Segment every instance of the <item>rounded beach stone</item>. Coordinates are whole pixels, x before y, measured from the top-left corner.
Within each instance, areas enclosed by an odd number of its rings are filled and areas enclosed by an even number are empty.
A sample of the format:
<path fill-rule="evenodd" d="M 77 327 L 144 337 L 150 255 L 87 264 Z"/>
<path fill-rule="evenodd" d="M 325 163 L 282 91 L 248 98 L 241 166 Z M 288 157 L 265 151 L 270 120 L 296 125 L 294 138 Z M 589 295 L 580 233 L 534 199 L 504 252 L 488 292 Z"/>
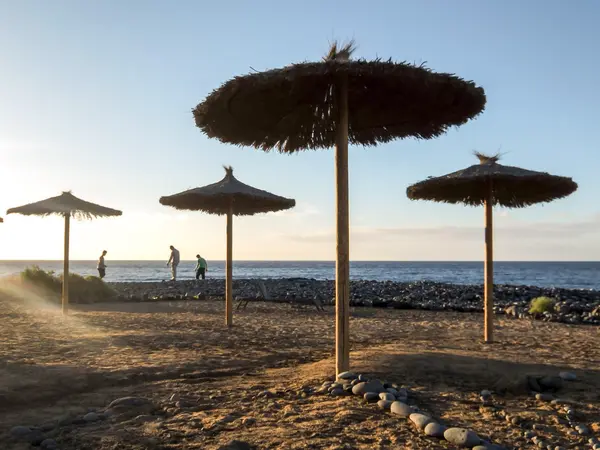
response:
<path fill-rule="evenodd" d="M 99 420 L 98 414 L 94 412 L 89 412 L 83 416 L 83 420 L 84 420 L 87 422 L 94 422 Z"/>
<path fill-rule="evenodd" d="M 463 428 L 448 428 L 444 433 L 444 438 L 449 442 L 461 446 L 471 448 L 479 444 L 481 440 L 478 435 L 471 431 Z"/>
<path fill-rule="evenodd" d="M 330 393 L 333 396 L 342 396 L 346 394 L 346 392 L 343 388 L 339 387 L 332 389 Z"/>
<path fill-rule="evenodd" d="M 367 382 L 362 382 L 352 387 L 352 393 L 356 395 L 363 395 L 368 392 L 380 393 L 385 391 L 381 382 L 374 380 Z"/>
<path fill-rule="evenodd" d="M 379 400 L 377 403 L 380 408 L 385 410 L 389 410 L 393 402 L 388 400 Z"/>
<path fill-rule="evenodd" d="M 429 416 L 419 413 L 414 413 L 410 414 L 409 419 L 419 430 L 424 430 L 424 429 L 428 423 L 432 422 L 432 420 Z"/>
<path fill-rule="evenodd" d="M 559 373 L 559 377 L 565 381 L 573 381 L 577 380 L 577 375 L 575 374 L 576 373 L 563 371 Z"/>
<path fill-rule="evenodd" d="M 538 401 L 549 402 L 553 400 L 554 398 L 551 394 L 547 393 L 537 393 L 535 396 L 535 397 Z"/>
<path fill-rule="evenodd" d="M 359 377 L 358 376 L 358 375 L 352 372 L 348 371 L 347 372 L 343 372 L 339 374 L 337 378 L 343 380 L 353 380 Z"/>
<path fill-rule="evenodd" d="M 390 408 L 392 413 L 398 415 L 402 417 L 409 417 L 413 412 L 412 408 L 408 405 L 404 403 L 399 401 L 394 401 L 396 402 L 393 402 Z"/>
<path fill-rule="evenodd" d="M 394 402 L 396 399 L 395 395 L 392 394 L 387 392 L 383 392 L 379 394 L 380 399 L 382 400 L 386 400 Z"/>
<path fill-rule="evenodd" d="M 363 397 L 365 401 L 366 401 L 369 403 L 374 403 L 380 401 L 379 394 L 372 392 L 366 392 Z"/>
<path fill-rule="evenodd" d="M 542 389 L 557 390 L 561 388 L 563 384 L 563 379 L 559 376 L 544 376 L 538 380 L 538 383 Z"/>
<path fill-rule="evenodd" d="M 119 398 L 115 400 L 109 404 L 108 408 L 133 408 L 146 406 L 153 404 L 149 399 L 142 397 L 122 397 L 124 398 Z"/>
<path fill-rule="evenodd" d="M 45 439 L 41 442 L 40 447 L 45 450 L 53 450 L 57 449 L 58 445 L 56 441 L 53 439 L 47 438 L 49 439 Z"/>
<path fill-rule="evenodd" d="M 21 437 L 29 435 L 32 431 L 31 427 L 25 426 L 15 426 L 11 428 L 10 433 L 12 436 L 17 437 Z"/>
<path fill-rule="evenodd" d="M 447 427 L 436 422 L 431 422 L 426 425 L 424 429 L 424 433 L 428 436 L 439 438 L 444 438 L 444 432 L 446 431 Z"/>

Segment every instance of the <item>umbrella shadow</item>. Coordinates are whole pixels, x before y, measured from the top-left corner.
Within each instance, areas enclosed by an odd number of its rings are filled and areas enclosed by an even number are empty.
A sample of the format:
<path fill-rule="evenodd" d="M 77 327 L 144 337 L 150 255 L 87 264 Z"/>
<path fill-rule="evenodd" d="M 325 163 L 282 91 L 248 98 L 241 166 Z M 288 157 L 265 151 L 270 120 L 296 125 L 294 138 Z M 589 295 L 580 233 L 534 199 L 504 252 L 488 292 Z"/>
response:
<path fill-rule="evenodd" d="M 438 352 L 425 352 L 427 353 L 408 354 L 400 353 L 379 355 L 374 362 L 371 356 L 371 375 L 415 386 L 427 386 L 433 391 L 441 391 L 450 389 L 461 392 L 478 393 L 482 390 L 503 390 L 508 393 L 527 394 L 527 388 L 520 392 L 512 390 L 521 387 L 520 382 L 525 382 L 526 377 L 558 376 L 563 371 L 574 372 L 577 376 L 577 381 L 563 383 L 563 388 L 557 393 L 591 402 L 600 402 L 600 370 L 591 368 L 577 369 L 564 365 L 522 362 L 502 359 L 494 359 Z"/>

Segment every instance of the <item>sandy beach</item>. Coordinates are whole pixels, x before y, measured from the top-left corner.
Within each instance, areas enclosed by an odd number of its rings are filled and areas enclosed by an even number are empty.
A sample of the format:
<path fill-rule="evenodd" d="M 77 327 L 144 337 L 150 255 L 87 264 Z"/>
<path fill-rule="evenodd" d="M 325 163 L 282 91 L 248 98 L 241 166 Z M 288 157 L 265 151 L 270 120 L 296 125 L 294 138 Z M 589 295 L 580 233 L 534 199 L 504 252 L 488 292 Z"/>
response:
<path fill-rule="evenodd" d="M 80 305 L 65 319 L 57 309 L 3 302 L 1 306 L 0 424 L 2 448 L 29 449 L 30 444 L 14 437 L 14 426 L 30 427 L 37 440 L 50 439 L 61 449 L 176 449 L 199 448 L 316 449 L 455 448 L 445 442 L 426 436 L 407 421 L 353 396 L 333 397 L 314 392 L 334 374 L 334 313 L 330 306 L 323 313 L 309 306 L 256 302 L 234 315 L 234 328 L 226 330 L 222 300 Z M 587 442 L 591 435 L 572 434 L 560 405 L 538 401 L 528 392 L 493 393 L 495 411 L 482 407 L 478 392 L 521 380 L 525 375 L 554 376 L 563 370 L 575 373 L 578 380 L 565 383 L 555 397 L 572 403 L 578 422 L 587 426 L 591 434 L 600 432 L 600 333 L 596 327 L 516 320 L 503 316 L 498 319 L 497 344 L 486 345 L 481 342 L 482 314 L 354 308 L 351 320 L 352 370 L 408 388 L 410 402 L 445 425 L 467 427 L 483 438 L 510 448 L 530 448 L 523 435 L 535 425 L 540 439 L 566 448 Z M 145 398 L 143 406 L 107 413 L 107 406 L 116 399 L 131 396 Z M 518 426 L 500 417 L 505 413 L 520 418 Z M 235 440 L 249 444 L 245 446 L 225 446 Z"/>

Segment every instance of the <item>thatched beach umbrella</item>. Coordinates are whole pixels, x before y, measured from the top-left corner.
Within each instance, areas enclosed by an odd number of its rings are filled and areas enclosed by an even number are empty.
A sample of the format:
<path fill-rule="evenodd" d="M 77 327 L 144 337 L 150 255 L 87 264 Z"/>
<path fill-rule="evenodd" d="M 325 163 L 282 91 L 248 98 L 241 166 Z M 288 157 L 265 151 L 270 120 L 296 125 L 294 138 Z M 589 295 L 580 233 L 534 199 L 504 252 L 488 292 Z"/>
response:
<path fill-rule="evenodd" d="M 461 203 L 471 206 L 484 206 L 485 216 L 485 225 L 484 302 L 484 341 L 493 343 L 493 206 L 498 205 L 511 208 L 521 208 L 543 202 L 548 202 L 568 196 L 577 189 L 577 184 L 570 178 L 498 164 L 499 155 L 487 156 L 476 152 L 481 163 L 446 175 L 425 180 L 408 187 L 407 196 L 413 200 L 419 199 L 450 203 Z"/>
<path fill-rule="evenodd" d="M 70 218 L 73 217 L 77 219 L 91 219 L 101 217 L 118 216 L 123 215 L 121 211 L 109 208 L 79 199 L 69 192 L 63 192 L 61 195 L 37 202 L 14 208 L 8 209 L 7 214 L 18 213 L 18 214 L 42 216 L 57 215 L 64 217 L 64 264 L 62 294 L 62 310 L 64 315 L 68 312 L 69 296 L 68 284 L 69 264 L 69 248 L 70 226 Z"/>
<path fill-rule="evenodd" d="M 232 167 L 225 167 L 226 176 L 218 182 L 206 186 L 188 190 L 174 195 L 161 197 L 158 201 L 163 205 L 173 207 L 180 210 L 187 210 L 202 211 L 210 214 L 227 215 L 227 227 L 226 236 L 227 240 L 226 259 L 226 325 L 231 327 L 233 318 L 232 259 L 232 251 L 233 215 L 246 216 L 261 213 L 272 212 L 289 209 L 295 206 L 295 200 L 286 198 L 252 187 L 241 182 L 234 177 Z"/>
<path fill-rule="evenodd" d="M 379 60 L 370 61 L 349 59 L 355 46 L 351 43 L 342 48 L 334 44 L 322 62 L 301 63 L 274 70 L 235 77 L 214 91 L 193 110 L 197 126 L 207 135 L 226 143 L 288 153 L 302 150 L 335 147 L 337 228 L 336 286 L 336 368 L 338 373 L 349 370 L 349 212 L 348 189 L 348 144 L 371 146 L 401 138 L 413 137 L 427 139 L 441 135 L 452 126 L 462 125 L 483 111 L 486 100 L 483 89 L 452 74 L 436 73 L 422 66 Z"/>

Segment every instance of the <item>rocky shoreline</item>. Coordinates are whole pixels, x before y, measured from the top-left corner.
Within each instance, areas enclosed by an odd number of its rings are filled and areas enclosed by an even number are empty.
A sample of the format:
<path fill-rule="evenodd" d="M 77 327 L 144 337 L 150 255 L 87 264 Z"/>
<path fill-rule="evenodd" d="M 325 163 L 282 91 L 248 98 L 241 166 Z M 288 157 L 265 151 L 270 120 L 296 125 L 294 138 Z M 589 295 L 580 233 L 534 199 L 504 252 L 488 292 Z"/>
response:
<path fill-rule="evenodd" d="M 479 312 L 483 310 L 483 285 L 461 285 L 422 281 L 405 283 L 356 280 L 351 282 L 351 297 L 350 302 L 352 306 L 391 308 L 398 309 L 418 309 L 440 311 Z M 600 325 L 600 291 L 579 289 L 547 288 L 530 286 L 496 285 L 494 289 L 495 314 L 505 314 L 518 318 L 530 318 L 564 323 Z M 309 305 L 315 304 L 334 305 L 334 282 L 330 280 L 320 280 L 297 278 L 285 279 L 238 279 L 233 281 L 234 296 L 236 300 L 254 300 L 284 302 Z M 108 283 L 118 294 L 116 300 L 137 302 L 148 301 L 199 299 L 225 297 L 225 284 L 223 279 L 208 279 L 203 281 L 187 280 L 174 282 L 130 282 Z M 555 300 L 554 311 L 531 315 L 528 311 L 531 300 L 544 295 Z"/>

